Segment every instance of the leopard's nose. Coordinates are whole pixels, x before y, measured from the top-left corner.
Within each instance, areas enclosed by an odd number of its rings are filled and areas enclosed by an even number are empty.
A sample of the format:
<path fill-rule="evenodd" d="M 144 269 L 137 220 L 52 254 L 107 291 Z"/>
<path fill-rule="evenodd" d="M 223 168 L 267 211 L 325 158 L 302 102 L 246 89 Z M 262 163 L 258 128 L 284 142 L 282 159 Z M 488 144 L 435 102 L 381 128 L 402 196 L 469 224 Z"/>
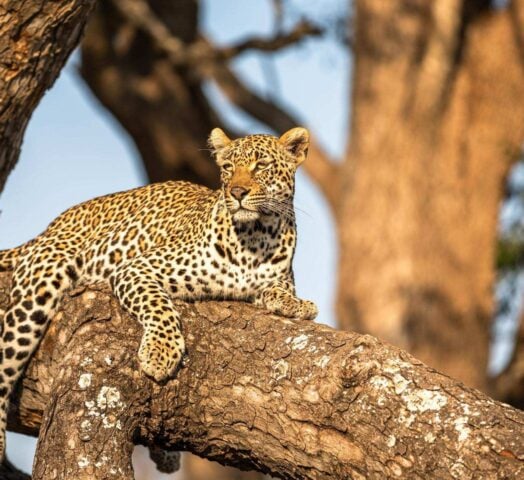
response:
<path fill-rule="evenodd" d="M 231 195 L 239 201 L 240 201 L 245 197 L 247 196 L 250 191 L 250 190 L 244 187 L 240 186 L 235 186 L 230 189 L 230 191 Z"/>

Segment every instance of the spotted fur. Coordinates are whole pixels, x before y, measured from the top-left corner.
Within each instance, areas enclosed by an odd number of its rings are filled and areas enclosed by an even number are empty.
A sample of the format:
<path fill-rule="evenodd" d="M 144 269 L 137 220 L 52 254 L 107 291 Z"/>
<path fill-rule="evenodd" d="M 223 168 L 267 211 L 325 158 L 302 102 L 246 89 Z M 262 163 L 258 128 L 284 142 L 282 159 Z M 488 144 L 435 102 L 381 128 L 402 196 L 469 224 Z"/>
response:
<path fill-rule="evenodd" d="M 179 314 L 172 302 L 172 298 L 195 299 L 236 299 L 249 301 L 280 315 L 312 319 L 318 314 L 314 303 L 296 298 L 291 265 L 296 241 L 293 201 L 295 170 L 307 155 L 308 133 L 304 128 L 294 128 L 279 138 L 267 135 L 252 135 L 232 141 L 219 129 L 212 130 L 210 143 L 221 171 L 222 187 L 216 191 L 186 182 L 165 182 L 94 199 L 69 209 L 52 222 L 45 232 L 32 241 L 16 249 L 0 252 L 0 270 L 13 270 L 13 284 L 9 304 L 3 323 L 0 375 L 0 449 L 3 457 L 5 424 L 9 396 L 29 357 L 36 347 L 56 309 L 62 293 L 72 286 L 100 281 L 108 283 L 124 309 L 137 319 L 144 329 L 138 355 L 142 370 L 159 382 L 173 375 L 185 351 Z"/>

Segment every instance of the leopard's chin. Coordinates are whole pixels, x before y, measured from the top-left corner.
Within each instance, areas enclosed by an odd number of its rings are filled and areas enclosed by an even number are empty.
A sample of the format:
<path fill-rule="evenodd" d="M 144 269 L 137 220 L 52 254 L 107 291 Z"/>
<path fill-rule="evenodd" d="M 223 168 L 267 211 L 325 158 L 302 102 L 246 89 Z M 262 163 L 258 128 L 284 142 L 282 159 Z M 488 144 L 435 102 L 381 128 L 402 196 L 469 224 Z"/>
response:
<path fill-rule="evenodd" d="M 256 211 L 244 209 L 245 208 L 239 208 L 239 209 L 232 213 L 232 217 L 235 222 L 239 222 L 242 223 L 254 221 L 259 219 L 260 217 L 260 213 Z"/>

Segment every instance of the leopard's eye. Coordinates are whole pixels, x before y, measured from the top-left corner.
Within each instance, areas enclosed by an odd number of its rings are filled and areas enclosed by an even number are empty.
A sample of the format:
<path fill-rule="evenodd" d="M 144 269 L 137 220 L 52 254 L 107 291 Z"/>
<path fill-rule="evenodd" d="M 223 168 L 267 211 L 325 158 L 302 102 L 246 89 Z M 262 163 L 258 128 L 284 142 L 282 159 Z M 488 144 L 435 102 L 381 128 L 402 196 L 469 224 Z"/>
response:
<path fill-rule="evenodd" d="M 228 162 L 227 162 L 221 165 L 222 170 L 227 173 L 231 173 L 232 172 L 234 167 L 232 163 Z"/>
<path fill-rule="evenodd" d="M 260 160 L 255 163 L 254 170 L 255 172 L 259 172 L 265 170 L 270 167 L 271 163 L 269 161 L 265 160 Z"/>

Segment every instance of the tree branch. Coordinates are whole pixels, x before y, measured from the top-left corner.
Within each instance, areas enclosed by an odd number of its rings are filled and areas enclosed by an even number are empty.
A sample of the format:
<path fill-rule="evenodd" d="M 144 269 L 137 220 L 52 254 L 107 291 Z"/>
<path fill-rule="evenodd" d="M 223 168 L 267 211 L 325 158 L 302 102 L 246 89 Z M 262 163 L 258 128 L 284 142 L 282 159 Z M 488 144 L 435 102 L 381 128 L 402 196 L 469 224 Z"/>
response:
<path fill-rule="evenodd" d="M 248 50 L 275 51 L 296 43 L 306 37 L 319 35 L 323 33 L 322 29 L 304 20 L 296 24 L 292 30 L 286 33 L 280 32 L 270 38 L 259 37 L 253 36 L 234 45 L 223 47 L 214 47 L 210 43 L 198 41 L 188 45 L 172 35 L 166 26 L 155 14 L 146 1 L 142 0 L 112 0 L 118 11 L 134 25 L 149 34 L 155 41 L 168 55 L 173 65 L 177 67 L 186 66 L 194 66 L 206 62 L 226 61 Z"/>
<path fill-rule="evenodd" d="M 161 49 L 165 51 L 172 63 L 177 66 L 182 66 L 190 63 L 190 58 L 187 47 L 182 40 L 172 35 L 167 26 L 159 19 L 146 1 L 140 0 L 112 0 L 113 4 L 121 15 L 134 26 L 147 33 Z"/>
<path fill-rule="evenodd" d="M 0 191 L 3 187 L 8 175 L 17 161 L 24 132 L 33 111 L 44 93 L 54 82 L 70 54 L 77 45 L 87 18 L 95 3 L 95 0 L 70 0 L 63 2 L 48 2 L 40 0 L 31 2 L 20 2 L 5 0 L 0 3 L 0 43 L 1 47 L 0 82 Z"/>
<path fill-rule="evenodd" d="M 238 55 L 248 50 L 255 50 L 267 52 L 273 52 L 295 44 L 307 37 L 322 35 L 323 30 L 317 26 L 313 25 L 306 20 L 302 20 L 294 26 L 290 32 L 279 32 L 272 38 L 255 37 L 249 38 L 229 47 L 216 48 L 213 57 L 219 60 L 229 60 Z"/>
<path fill-rule="evenodd" d="M 121 311 L 117 303 L 107 290 L 97 286 L 68 293 L 25 375 L 8 421 L 11 429 L 35 434 L 42 423 L 33 479 L 49 478 L 50 472 L 63 479 L 132 478 L 129 460 L 132 443 L 155 444 L 168 449 L 185 449 L 214 460 L 245 469 L 256 469 L 280 478 L 295 479 L 385 478 L 396 475 L 403 478 L 514 477 L 524 474 L 524 413 L 503 405 L 424 366 L 404 352 L 368 336 L 336 331 L 323 325 L 275 317 L 246 304 L 224 302 L 176 303 L 183 315 L 188 354 L 176 378 L 161 386 L 145 377 L 138 368 L 136 354 L 142 329 Z M 0 276 L 0 283 L 7 292 L 8 274 Z"/>

